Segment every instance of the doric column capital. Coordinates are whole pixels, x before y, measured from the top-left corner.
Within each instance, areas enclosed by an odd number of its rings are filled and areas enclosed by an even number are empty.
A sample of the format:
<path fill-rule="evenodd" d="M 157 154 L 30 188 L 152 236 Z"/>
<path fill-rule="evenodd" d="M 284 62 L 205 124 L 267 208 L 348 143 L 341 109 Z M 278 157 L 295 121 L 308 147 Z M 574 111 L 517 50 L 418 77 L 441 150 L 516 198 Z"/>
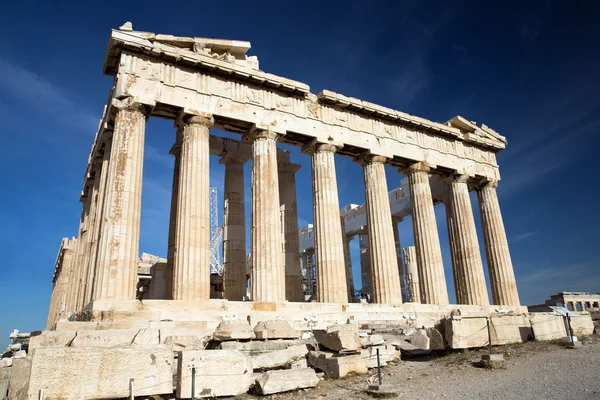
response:
<path fill-rule="evenodd" d="M 183 128 L 177 128 L 176 133 L 176 140 L 174 144 L 168 153 L 176 157 L 180 155 L 181 151 L 181 147 L 183 135 Z"/>
<path fill-rule="evenodd" d="M 273 130 L 267 128 L 267 129 L 255 127 L 243 135 L 243 141 L 252 143 L 256 140 L 263 139 L 267 139 L 277 141 L 281 135 Z"/>
<path fill-rule="evenodd" d="M 287 162 L 279 162 L 278 165 L 278 172 L 286 172 L 295 173 L 301 168 L 301 164 L 295 164 Z"/>
<path fill-rule="evenodd" d="M 384 164 L 387 162 L 388 158 L 384 156 L 374 154 L 370 153 L 365 153 L 356 157 L 354 160 L 358 163 L 363 166 L 379 163 Z"/>
<path fill-rule="evenodd" d="M 468 182 L 470 178 L 468 175 L 455 173 L 450 173 L 440 178 L 441 181 L 448 185 L 452 184 L 453 183 L 468 183 Z"/>
<path fill-rule="evenodd" d="M 195 114 L 184 111 L 182 111 L 178 116 L 175 123 L 176 127 L 181 128 L 187 125 L 193 125 L 198 124 L 210 129 L 214 126 L 214 119 L 212 114 L 204 113 Z"/>
<path fill-rule="evenodd" d="M 306 154 L 313 155 L 316 153 L 327 152 L 335 153 L 338 150 L 343 147 L 343 144 L 333 143 L 327 143 L 321 142 L 314 138 L 313 140 L 306 144 L 302 148 L 302 152 Z"/>
<path fill-rule="evenodd" d="M 499 181 L 487 178 L 483 178 L 474 184 L 475 189 L 479 191 L 485 187 L 488 188 L 496 189 L 498 186 Z"/>
<path fill-rule="evenodd" d="M 119 99 L 113 98 L 112 101 L 112 107 L 119 111 L 123 110 L 132 111 L 136 111 L 142 113 L 147 119 L 150 115 L 151 110 L 152 112 L 152 107 L 148 105 L 135 101 L 133 97 L 128 97 L 123 99 Z"/>
<path fill-rule="evenodd" d="M 245 156 L 238 154 L 230 154 L 226 153 L 221 156 L 221 157 L 219 161 L 220 164 L 239 164 L 243 165 L 247 162 L 249 158 Z"/>
<path fill-rule="evenodd" d="M 402 217 L 392 216 L 392 222 L 395 224 L 397 224 L 403 221 L 404 219 L 404 217 Z"/>
<path fill-rule="evenodd" d="M 399 170 L 402 173 L 406 175 L 413 172 L 423 172 L 430 173 L 433 168 L 434 170 L 436 166 L 427 162 L 423 161 L 411 164 L 406 167 Z"/>

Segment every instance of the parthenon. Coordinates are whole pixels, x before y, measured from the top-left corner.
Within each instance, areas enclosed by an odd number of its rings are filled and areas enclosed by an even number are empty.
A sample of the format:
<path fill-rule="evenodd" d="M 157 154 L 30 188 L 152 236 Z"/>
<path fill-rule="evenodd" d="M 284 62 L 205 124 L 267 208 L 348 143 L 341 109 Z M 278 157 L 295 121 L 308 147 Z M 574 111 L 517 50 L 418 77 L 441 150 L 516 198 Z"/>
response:
<path fill-rule="evenodd" d="M 314 95 L 306 84 L 261 71 L 256 57 L 247 55 L 250 42 L 173 36 L 135 31 L 127 24 L 112 32 L 102 69 L 115 80 L 91 150 L 80 199 L 83 206 L 77 239 L 63 239 L 57 260 L 48 323 L 50 330 L 58 321 L 120 301 L 135 301 L 139 250 L 145 122 L 152 116 L 174 120 L 173 143 L 174 169 L 165 279 L 166 301 L 210 302 L 209 235 L 209 156 L 218 154 L 225 167 L 225 204 L 223 250 L 223 297 L 230 302 L 278 303 L 303 301 L 295 175 L 300 166 L 292 162 L 288 153 L 277 149 L 277 142 L 299 146 L 312 159 L 313 223 L 317 302 L 342 304 L 354 301 L 347 283 L 347 245 L 339 205 L 334 156 L 351 157 L 364 168 L 365 213 L 373 304 L 401 306 L 403 298 L 397 244 L 397 218 L 392 216 L 384 166 L 393 166 L 406 175 L 409 204 L 405 213 L 412 215 L 419 297 L 411 300 L 416 303 L 447 306 L 449 301 L 433 202 L 445 202 L 457 305 L 520 307 L 516 282 L 496 190 L 500 176 L 495 154 L 506 147 L 506 139 L 484 124 L 479 126 L 460 116 L 441 124 L 326 90 Z M 251 162 L 251 272 L 247 299 L 244 193 L 244 163 Z M 469 191 L 477 191 L 492 296 L 490 303 Z M 213 128 L 240 134 L 240 141 L 210 135 Z"/>

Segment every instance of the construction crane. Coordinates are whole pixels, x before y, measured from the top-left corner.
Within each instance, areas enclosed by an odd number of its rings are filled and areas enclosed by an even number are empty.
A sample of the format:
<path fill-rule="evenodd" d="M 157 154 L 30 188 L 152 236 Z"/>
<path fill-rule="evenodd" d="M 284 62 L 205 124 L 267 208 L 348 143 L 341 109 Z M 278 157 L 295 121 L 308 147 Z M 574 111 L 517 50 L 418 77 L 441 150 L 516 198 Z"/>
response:
<path fill-rule="evenodd" d="M 210 244 L 210 273 L 215 274 L 222 275 L 223 271 L 223 267 L 221 263 L 220 250 L 223 239 L 223 227 L 219 225 L 218 214 L 218 208 L 217 187 L 210 187 L 210 233 L 211 237 Z"/>

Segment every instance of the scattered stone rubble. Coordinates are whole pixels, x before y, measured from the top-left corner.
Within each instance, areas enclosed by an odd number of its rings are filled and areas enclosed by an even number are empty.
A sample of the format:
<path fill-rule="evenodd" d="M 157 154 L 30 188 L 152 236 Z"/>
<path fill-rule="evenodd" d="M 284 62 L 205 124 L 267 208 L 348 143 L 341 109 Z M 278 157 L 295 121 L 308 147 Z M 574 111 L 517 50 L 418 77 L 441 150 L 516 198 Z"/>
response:
<path fill-rule="evenodd" d="M 351 374 L 364 374 L 378 366 L 377 353 L 381 367 L 400 360 L 400 356 L 422 355 L 432 351 L 454 348 L 484 347 L 488 344 L 487 321 L 489 317 L 493 344 L 506 344 L 533 339 L 542 340 L 559 339 L 565 335 L 565 327 L 561 316 L 554 313 L 487 315 L 455 311 L 433 327 L 401 326 L 382 322 L 362 324 L 349 320 L 344 324 L 314 322 L 316 326 L 300 326 L 282 319 L 255 321 L 253 325 L 243 319 L 225 318 L 211 329 L 200 323 L 165 321 L 150 322 L 139 328 L 118 329 L 114 326 L 81 322 L 76 325 L 64 325 L 72 329 L 20 334 L 16 331 L 11 334 L 12 343 L 0 362 L 0 379 L 10 379 L 8 399 L 37 399 L 42 388 L 46 399 L 84 399 L 121 398 L 132 396 L 155 396 L 192 398 L 192 375 L 195 397 L 204 398 L 241 395 L 247 393 L 266 395 L 313 387 L 324 377 L 339 379 Z M 594 325 L 589 313 L 584 312 L 570 319 L 575 335 L 583 336 L 593 333 Z"/>

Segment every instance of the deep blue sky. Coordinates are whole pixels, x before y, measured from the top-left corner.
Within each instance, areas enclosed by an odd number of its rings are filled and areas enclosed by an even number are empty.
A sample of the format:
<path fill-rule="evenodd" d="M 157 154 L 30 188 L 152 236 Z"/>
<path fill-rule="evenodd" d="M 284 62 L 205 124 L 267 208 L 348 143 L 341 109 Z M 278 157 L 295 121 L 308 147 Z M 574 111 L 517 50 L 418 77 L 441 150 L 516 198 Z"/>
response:
<path fill-rule="evenodd" d="M 248 40 L 253 44 L 249 54 L 258 56 L 262 70 L 309 84 L 313 93 L 328 89 L 444 123 L 456 114 L 488 125 L 508 138 L 508 147 L 497 156 L 503 179 L 498 190 L 523 305 L 541 302 L 552 293 L 565 290 L 600 291 L 600 219 L 595 202 L 600 194 L 596 159 L 600 146 L 600 8 L 592 2 L 388 2 L 302 2 L 295 5 L 282 2 L 176 2 L 75 2 L 7 2 L 0 13 L 0 250 L 1 342 L 13 327 L 25 331 L 44 328 L 56 254 L 62 236 L 76 236 L 81 208 L 78 200 L 87 158 L 112 79 L 100 73 L 109 32 L 129 19 L 135 29 L 166 34 Z M 142 223 L 141 251 L 165 256 L 172 168 L 168 151 L 174 140 L 173 123 L 152 118 L 147 126 Z M 364 202 L 361 167 L 346 158 L 336 158 L 341 205 Z M 310 159 L 295 150 L 291 157 L 304 166 L 297 175 L 300 224 L 312 221 Z M 443 205 L 436 208 L 450 297 L 454 296 Z M 401 223 L 400 233 L 403 246 L 413 245 L 411 220 Z M 213 185 L 222 189 L 223 170 L 215 158 L 211 163 Z M 387 168 L 389 189 L 399 186 L 401 174 Z M 358 268 L 356 240 L 352 245 L 354 264 Z M 480 219 L 474 202 L 476 222 Z"/>

